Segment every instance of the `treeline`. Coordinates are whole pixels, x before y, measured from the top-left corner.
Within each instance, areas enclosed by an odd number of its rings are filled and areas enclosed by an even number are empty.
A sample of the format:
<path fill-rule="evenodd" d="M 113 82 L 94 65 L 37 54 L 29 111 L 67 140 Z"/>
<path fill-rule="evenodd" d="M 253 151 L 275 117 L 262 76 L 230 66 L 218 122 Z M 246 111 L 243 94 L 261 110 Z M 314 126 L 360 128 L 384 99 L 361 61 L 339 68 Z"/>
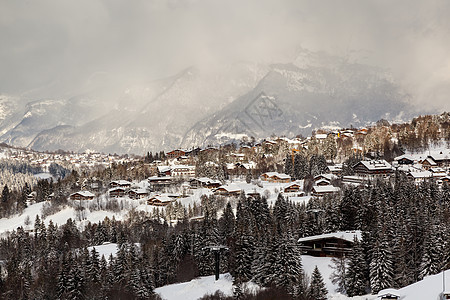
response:
<path fill-rule="evenodd" d="M 203 221 L 189 221 L 186 217 L 173 226 L 160 222 L 158 218 L 150 218 L 142 213 L 131 213 L 127 221 L 106 220 L 97 224 L 89 224 L 80 232 L 71 220 L 59 228 L 53 225 L 45 226 L 41 220 L 35 220 L 35 235 L 31 235 L 20 228 L 0 243 L 0 258 L 4 260 L 7 275 L 2 284 L 2 299 L 48 299 L 101 299 L 106 295 L 130 295 L 135 298 L 151 296 L 153 288 L 173 283 L 191 280 L 197 276 L 212 275 L 214 271 L 214 257 L 208 246 L 225 245 L 229 250 L 224 252 L 221 261 L 221 273 L 230 272 L 234 277 L 235 299 L 249 299 L 243 283 L 251 280 L 265 287 L 277 287 L 272 293 L 286 293 L 293 299 L 321 299 L 326 295 L 320 273 L 307 278 L 303 270 L 297 238 L 342 230 L 362 230 L 362 239 L 355 242 L 354 250 L 348 257 L 335 261 L 334 281 L 342 291 L 350 296 L 376 292 L 387 287 L 402 287 L 450 267 L 450 189 L 447 184 L 440 188 L 431 181 L 417 186 L 398 173 L 392 182 L 378 181 L 363 187 L 345 187 L 342 196 L 312 200 L 306 205 L 295 205 L 280 195 L 272 208 L 264 198 L 247 198 L 242 194 L 237 203 L 235 216 L 232 204 L 228 202 L 219 217 L 220 207 L 214 197 L 205 197 L 202 202 Z M 89 272 L 88 261 L 97 261 L 94 253 L 86 254 L 85 247 L 116 241 L 121 249 L 116 258 L 98 258 L 102 273 L 100 282 L 90 280 L 98 275 Z M 57 278 L 57 288 L 49 286 L 50 277 Z M 90 285 L 95 283 L 97 288 L 93 289 Z M 75 280 L 78 287 L 72 288 Z M 122 259 L 127 262 L 116 262 Z"/>

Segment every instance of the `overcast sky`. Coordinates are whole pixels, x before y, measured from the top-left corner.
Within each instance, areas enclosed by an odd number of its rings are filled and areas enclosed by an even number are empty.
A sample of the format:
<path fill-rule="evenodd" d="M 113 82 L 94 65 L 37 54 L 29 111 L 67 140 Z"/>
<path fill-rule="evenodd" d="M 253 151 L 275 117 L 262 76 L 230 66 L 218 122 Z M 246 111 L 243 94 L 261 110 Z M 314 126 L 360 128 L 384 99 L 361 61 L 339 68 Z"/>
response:
<path fill-rule="evenodd" d="M 300 47 L 314 51 L 322 50 L 334 55 L 350 57 L 358 61 L 381 66 L 390 70 L 397 81 L 404 85 L 418 103 L 425 104 L 435 101 L 440 108 L 450 110 L 450 0 L 405 0 L 401 1 L 375 0 L 371 1 L 353 0 L 306 1 L 300 0 L 235 0 L 61 0 L 0 0 L 0 93 L 17 94 L 61 81 L 69 90 L 100 74 L 114 74 L 125 80 L 155 79 L 173 74 L 191 65 L 208 66 L 236 61 L 277 62 L 292 59 Z"/>

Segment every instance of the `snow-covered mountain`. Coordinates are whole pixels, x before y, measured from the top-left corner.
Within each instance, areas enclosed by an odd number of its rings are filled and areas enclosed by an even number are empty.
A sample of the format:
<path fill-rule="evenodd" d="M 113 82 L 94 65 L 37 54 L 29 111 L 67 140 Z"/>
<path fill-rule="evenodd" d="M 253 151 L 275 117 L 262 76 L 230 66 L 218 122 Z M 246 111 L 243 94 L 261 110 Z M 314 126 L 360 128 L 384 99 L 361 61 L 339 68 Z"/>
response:
<path fill-rule="evenodd" d="M 179 146 L 187 128 L 191 127 L 202 118 L 252 89 L 267 71 L 266 66 L 246 63 L 238 63 L 214 71 L 189 68 L 172 77 L 125 87 L 115 95 L 95 91 L 66 99 L 47 99 L 31 101 L 24 99 L 14 102 L 11 97 L 1 96 L 0 108 L 5 107 L 4 112 L 0 111 L 0 130 L 2 134 L 0 140 L 16 146 L 29 147 L 38 150 L 55 150 L 60 149 L 78 151 L 89 149 L 106 152 L 129 153 L 143 154 L 147 152 Z"/>
<path fill-rule="evenodd" d="M 167 150 L 180 146 L 189 147 L 224 142 L 248 136 L 264 138 L 272 134 L 281 135 L 309 134 L 313 129 L 331 125 L 336 126 L 363 125 L 383 118 L 392 119 L 404 112 L 408 114 L 407 97 L 383 70 L 363 64 L 353 63 L 341 58 L 306 51 L 291 63 L 266 65 L 249 63 L 238 63 L 208 70 L 191 67 L 171 77 L 153 81 L 122 85 L 110 80 L 97 84 L 105 78 L 91 78 L 90 82 L 96 82 L 96 88 L 90 88 L 75 96 L 52 98 L 14 97 L 0 96 L 0 141 L 16 146 L 27 147 L 42 151 L 60 149 L 78 151 L 89 149 L 105 152 L 144 154 L 148 151 Z"/>
<path fill-rule="evenodd" d="M 383 118 L 390 120 L 394 119 L 408 111 L 407 98 L 389 76 L 381 70 L 370 66 L 354 63 L 350 63 L 338 58 L 332 60 L 327 57 L 319 57 L 315 56 L 305 64 L 305 59 L 288 64 L 276 64 L 271 66 L 269 71 L 253 90 L 239 98 L 221 110 L 214 113 L 198 123 L 188 131 L 183 142 L 184 146 L 195 144 L 214 144 L 226 142 L 245 135 L 257 138 L 266 138 L 272 134 L 292 136 L 299 134 L 305 135 L 310 134 L 312 129 L 333 126 L 346 127 L 351 125 L 358 126 L 369 124 Z"/>

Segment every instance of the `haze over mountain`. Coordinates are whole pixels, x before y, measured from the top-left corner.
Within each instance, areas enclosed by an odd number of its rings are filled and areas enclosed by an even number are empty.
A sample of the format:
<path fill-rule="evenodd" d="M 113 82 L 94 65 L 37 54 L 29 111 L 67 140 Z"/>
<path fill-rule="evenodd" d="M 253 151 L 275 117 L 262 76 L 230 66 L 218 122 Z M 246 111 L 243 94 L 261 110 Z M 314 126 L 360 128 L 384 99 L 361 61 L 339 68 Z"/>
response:
<path fill-rule="evenodd" d="M 448 95 L 450 91 L 450 39 L 450 2 L 442 0 L 430 1 L 312 1 L 294 0 L 272 1 L 212 1 L 200 0 L 136 1 L 131 4 L 126 1 L 86 0 L 71 2 L 45 0 L 38 2 L 4 1 L 0 3 L 0 34 L 3 38 L 0 53 L 0 141 L 41 150 L 61 149 L 79 151 L 90 149 L 107 152 L 135 153 L 221 142 L 246 135 L 263 138 L 272 134 L 285 135 L 307 134 L 315 128 L 326 126 L 364 125 L 385 117 L 393 121 L 397 116 L 450 110 Z"/>

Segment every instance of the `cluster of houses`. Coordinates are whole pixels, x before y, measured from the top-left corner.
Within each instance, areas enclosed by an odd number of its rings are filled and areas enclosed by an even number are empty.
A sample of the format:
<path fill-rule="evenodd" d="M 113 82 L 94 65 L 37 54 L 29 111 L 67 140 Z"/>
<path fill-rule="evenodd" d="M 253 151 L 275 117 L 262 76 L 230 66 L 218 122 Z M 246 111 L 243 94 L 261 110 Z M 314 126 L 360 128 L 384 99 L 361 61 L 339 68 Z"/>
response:
<path fill-rule="evenodd" d="M 430 151 L 425 154 L 406 154 L 395 158 L 393 164 L 396 170 L 406 173 L 409 178 L 417 183 L 432 179 L 437 181 L 439 183 L 443 183 L 445 182 L 450 183 L 450 150 Z"/>
<path fill-rule="evenodd" d="M 127 163 L 140 160 L 139 158 L 125 155 L 126 156 L 120 156 L 116 154 L 107 154 L 89 151 L 82 153 L 49 153 L 39 152 L 27 149 L 19 148 L 2 148 L 3 156 L 8 159 L 20 162 L 28 163 L 33 166 L 37 167 L 41 167 L 43 171 L 48 171 L 48 167 L 53 163 L 68 167 L 76 168 L 93 167 L 101 165 L 108 167 L 113 163 L 119 164 L 122 163 Z"/>
<path fill-rule="evenodd" d="M 133 200 L 145 200 L 147 204 L 157 206 L 165 206 L 179 198 L 182 195 L 176 194 L 156 194 L 152 195 L 147 189 L 141 188 L 133 188 L 131 182 L 124 180 L 114 180 L 109 184 L 110 188 L 108 191 L 108 196 L 111 198 L 118 198 L 127 197 Z M 93 200 L 96 196 L 91 192 L 86 190 L 82 190 L 71 194 L 69 197 L 70 200 Z"/>

